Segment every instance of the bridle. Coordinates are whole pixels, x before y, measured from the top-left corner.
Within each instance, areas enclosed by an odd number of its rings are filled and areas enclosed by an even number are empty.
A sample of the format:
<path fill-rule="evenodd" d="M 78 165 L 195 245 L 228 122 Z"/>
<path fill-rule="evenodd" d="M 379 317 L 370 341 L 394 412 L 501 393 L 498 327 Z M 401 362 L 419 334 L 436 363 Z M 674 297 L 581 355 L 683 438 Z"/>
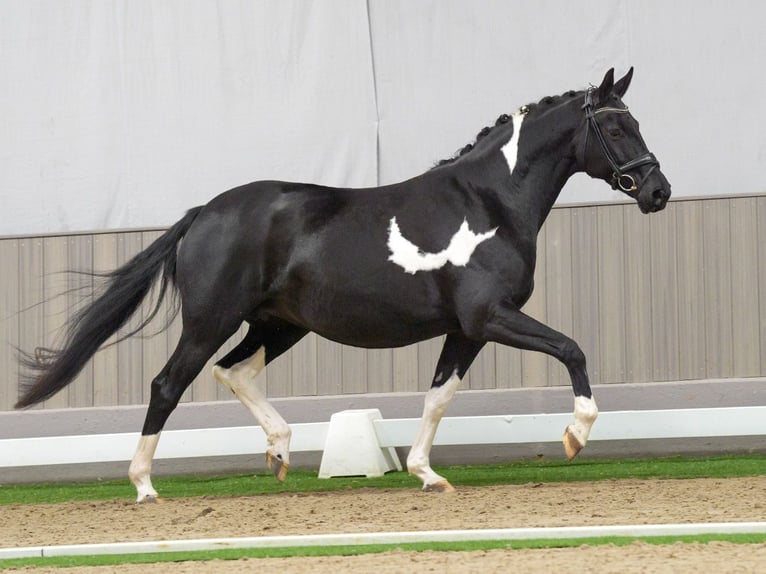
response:
<path fill-rule="evenodd" d="M 585 111 L 587 125 L 585 131 L 585 140 L 582 153 L 584 158 L 587 151 L 588 135 L 590 131 L 594 132 L 602 150 L 613 172 L 611 182 L 612 188 L 623 192 L 635 198 L 640 188 L 654 170 L 659 167 L 659 162 L 651 152 L 647 152 L 621 165 L 618 162 L 607 144 L 596 118 L 599 113 L 628 113 L 628 108 L 603 107 L 596 109 L 593 102 L 593 94 L 594 88 L 589 88 L 585 94 L 585 101 L 582 107 Z M 652 166 L 641 180 L 640 185 L 636 185 L 636 179 L 627 172 L 646 165 Z"/>

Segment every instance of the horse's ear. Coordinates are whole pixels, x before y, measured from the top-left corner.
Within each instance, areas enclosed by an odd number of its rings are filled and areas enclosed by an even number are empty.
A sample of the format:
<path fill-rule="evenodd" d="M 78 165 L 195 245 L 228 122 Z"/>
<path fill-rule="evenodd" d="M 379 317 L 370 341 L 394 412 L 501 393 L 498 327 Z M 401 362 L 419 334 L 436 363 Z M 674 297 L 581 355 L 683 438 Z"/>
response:
<path fill-rule="evenodd" d="M 604 102 L 608 97 L 611 93 L 614 87 L 614 68 L 610 68 L 606 73 L 604 78 L 600 86 L 598 87 L 597 92 L 599 102 Z"/>
<path fill-rule="evenodd" d="M 625 76 L 616 82 L 614 86 L 613 92 L 621 99 L 627 91 L 632 79 L 633 73 L 633 67 L 631 67 Z"/>

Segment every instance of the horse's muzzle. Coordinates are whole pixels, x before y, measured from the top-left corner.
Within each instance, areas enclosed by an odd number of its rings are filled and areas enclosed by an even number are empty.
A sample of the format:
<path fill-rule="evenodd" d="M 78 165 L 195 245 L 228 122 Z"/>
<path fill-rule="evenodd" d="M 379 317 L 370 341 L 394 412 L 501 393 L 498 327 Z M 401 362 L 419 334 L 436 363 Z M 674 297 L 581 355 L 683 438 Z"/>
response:
<path fill-rule="evenodd" d="M 663 174 L 658 169 L 652 174 L 652 178 L 644 181 L 643 189 L 639 193 L 636 198 L 638 204 L 642 212 L 646 214 L 660 211 L 664 209 L 671 195 L 671 188 L 670 184 Z"/>
<path fill-rule="evenodd" d="M 656 212 L 664 209 L 670 196 L 670 191 L 662 188 L 659 188 L 652 191 L 651 212 Z"/>

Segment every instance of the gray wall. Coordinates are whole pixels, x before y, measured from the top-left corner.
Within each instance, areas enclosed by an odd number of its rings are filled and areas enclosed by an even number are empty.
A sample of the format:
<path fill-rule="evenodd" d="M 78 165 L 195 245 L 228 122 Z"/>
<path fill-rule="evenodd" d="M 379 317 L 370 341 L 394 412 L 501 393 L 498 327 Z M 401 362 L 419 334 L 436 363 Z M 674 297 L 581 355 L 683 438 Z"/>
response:
<path fill-rule="evenodd" d="M 417 175 L 440 158 L 451 156 L 498 116 L 544 96 L 597 84 L 610 66 L 621 75 L 634 65 L 637 73 L 625 100 L 641 123 L 642 133 L 673 184 L 676 198 L 761 192 L 766 142 L 766 107 L 758 105 L 766 87 L 766 43 L 763 38 L 766 4 L 747 0 L 720 2 L 692 0 L 536 0 L 333 0 L 329 2 L 194 0 L 2 0 L 0 8 L 0 236 L 169 226 L 190 206 L 202 204 L 224 189 L 259 179 L 285 179 L 341 186 L 362 186 L 389 183 Z M 619 199 L 621 195 L 582 176 L 568 184 L 559 201 L 566 204 Z"/>
<path fill-rule="evenodd" d="M 529 313 L 575 338 L 587 354 L 593 383 L 631 383 L 766 376 L 766 248 L 766 195 L 671 202 L 662 213 L 644 217 L 634 204 L 554 208 L 540 235 L 535 293 L 526 308 Z M 10 410 L 17 394 L 17 371 L 12 346 L 30 350 L 36 346 L 54 344 L 56 332 L 81 296 L 75 291 L 44 302 L 49 297 L 80 285 L 82 278 L 70 284 L 62 270 L 70 268 L 108 270 L 124 262 L 160 235 L 160 230 L 113 233 L 0 239 L 0 300 L 3 311 L 0 332 L 0 410 Z M 268 368 L 261 378 L 271 397 L 427 390 L 440 349 L 439 339 L 396 350 L 363 350 L 341 346 L 311 335 Z M 129 340 L 99 352 L 73 385 L 46 403 L 43 408 L 81 407 L 139 404 L 148 401 L 149 384 L 174 348 L 179 332 L 178 323 L 153 338 Z M 566 372 L 557 362 L 542 355 L 489 345 L 474 362 L 463 388 L 480 389 L 559 386 L 569 384 Z M 185 402 L 230 399 L 230 394 L 215 383 L 206 368 L 184 397 Z"/>

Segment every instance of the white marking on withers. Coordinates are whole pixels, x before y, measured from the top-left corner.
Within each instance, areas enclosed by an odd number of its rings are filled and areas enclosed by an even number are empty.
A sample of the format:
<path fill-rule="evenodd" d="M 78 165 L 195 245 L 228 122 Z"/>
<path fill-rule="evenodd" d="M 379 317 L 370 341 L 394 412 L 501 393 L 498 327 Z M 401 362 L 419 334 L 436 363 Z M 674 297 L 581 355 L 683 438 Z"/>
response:
<path fill-rule="evenodd" d="M 278 413 L 256 386 L 255 381 L 256 377 L 265 366 L 265 347 L 260 347 L 258 351 L 250 357 L 226 369 L 217 365 L 213 367 L 213 374 L 217 381 L 231 390 L 235 395 L 251 412 L 266 433 L 269 446 L 268 453 L 282 461 L 285 465 L 289 465 L 289 443 L 291 435 L 291 431 L 285 420 Z"/>
<path fill-rule="evenodd" d="M 501 148 L 508 164 L 509 169 L 512 174 L 516 165 L 517 160 L 521 126 L 527 113 L 519 111 L 512 115 L 513 129 L 513 133 L 510 141 Z"/>
<path fill-rule="evenodd" d="M 598 409 L 594 399 L 581 396 L 577 396 L 574 401 L 575 405 L 574 414 L 575 420 L 574 424 L 570 427 L 572 433 L 581 446 L 585 446 L 592 426 L 598 415 Z"/>
<path fill-rule="evenodd" d="M 159 440 L 160 434 L 158 433 L 153 435 L 142 435 L 135 453 L 129 468 L 129 477 L 131 481 L 137 489 L 137 497 L 136 502 L 140 503 L 146 500 L 156 500 L 158 494 L 152 485 L 150 476 L 151 472 L 152 460 Z"/>
<path fill-rule="evenodd" d="M 388 246 L 391 254 L 388 259 L 403 268 L 407 273 L 414 274 L 419 271 L 429 271 L 442 268 L 449 262 L 456 266 L 465 266 L 478 245 L 494 236 L 497 231 L 497 227 L 485 233 L 477 234 L 470 230 L 467 220 L 465 219 L 458 230 L 452 237 L 447 248 L 437 253 L 430 253 L 422 251 L 419 247 L 405 238 L 401 232 L 395 217 L 390 220 Z"/>
<path fill-rule="evenodd" d="M 425 489 L 440 483 L 448 484 L 445 478 L 435 473 L 430 466 L 430 452 L 436 431 L 450 401 L 454 395 L 461 380 L 455 372 L 442 386 L 432 387 L 426 394 L 421 426 L 407 458 L 407 464 L 408 472 L 421 480 Z"/>

